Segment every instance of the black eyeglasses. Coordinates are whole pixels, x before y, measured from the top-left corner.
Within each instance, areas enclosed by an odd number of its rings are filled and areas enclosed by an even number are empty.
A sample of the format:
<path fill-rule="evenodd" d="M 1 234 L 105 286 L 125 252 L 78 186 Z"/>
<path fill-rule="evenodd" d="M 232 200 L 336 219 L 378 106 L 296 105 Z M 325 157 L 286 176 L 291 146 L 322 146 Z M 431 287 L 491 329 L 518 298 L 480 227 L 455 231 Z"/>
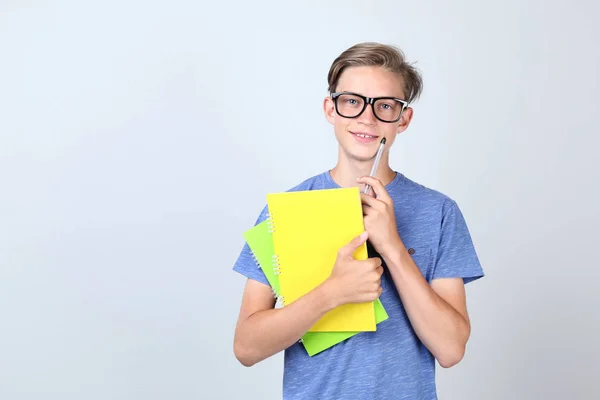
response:
<path fill-rule="evenodd" d="M 382 122 L 391 123 L 399 121 L 403 111 L 408 105 L 408 101 L 393 97 L 383 97 L 371 98 L 350 92 L 337 92 L 330 95 L 334 102 L 337 114 L 346 118 L 355 118 L 361 115 L 370 103 L 375 117 Z"/>

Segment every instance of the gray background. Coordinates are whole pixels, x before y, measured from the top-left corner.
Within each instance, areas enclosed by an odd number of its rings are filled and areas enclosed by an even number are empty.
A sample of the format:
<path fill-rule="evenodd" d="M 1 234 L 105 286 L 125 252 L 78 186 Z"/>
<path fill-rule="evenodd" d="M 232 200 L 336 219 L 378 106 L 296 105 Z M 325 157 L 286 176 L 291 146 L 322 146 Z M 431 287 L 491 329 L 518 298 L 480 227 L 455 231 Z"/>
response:
<path fill-rule="evenodd" d="M 337 144 L 321 110 L 328 68 L 339 52 L 357 42 L 371 40 L 400 45 L 424 74 L 425 90 L 409 130 L 396 140 L 391 159 L 394 169 L 457 200 L 466 217 L 487 276 L 467 287 L 473 332 L 464 361 L 450 370 L 437 369 L 440 399 L 589 399 L 598 394 L 598 313 L 599 167 L 597 162 L 600 58 L 597 2 L 591 1 L 416 2 L 316 1 L 284 6 L 282 2 L 2 1 L 0 11 L 0 399 L 277 399 L 281 392 L 282 356 L 278 355 L 249 369 L 238 364 L 232 353 L 232 340 L 244 279 L 230 269 L 243 243 L 241 233 L 253 223 L 269 191 L 282 191 L 335 165 Z"/>

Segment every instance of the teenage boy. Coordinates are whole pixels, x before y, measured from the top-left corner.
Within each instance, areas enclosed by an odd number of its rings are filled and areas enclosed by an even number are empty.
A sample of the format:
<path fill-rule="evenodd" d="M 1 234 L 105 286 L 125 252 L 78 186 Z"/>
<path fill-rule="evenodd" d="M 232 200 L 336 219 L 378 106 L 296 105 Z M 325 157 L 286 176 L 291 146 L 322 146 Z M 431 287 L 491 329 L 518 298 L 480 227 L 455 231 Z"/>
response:
<path fill-rule="evenodd" d="M 371 185 L 370 193 L 362 195 L 365 232 L 340 249 L 331 274 L 322 284 L 296 301 L 282 308 L 274 308 L 274 300 L 268 281 L 255 263 L 246 244 L 232 269 L 248 277 L 244 291 L 234 339 L 234 354 L 243 365 L 250 366 L 284 350 L 283 398 L 296 399 L 436 399 L 435 360 L 445 369 L 457 364 L 463 357 L 470 332 L 470 323 L 466 305 L 465 284 L 484 275 L 464 218 L 456 202 L 444 194 L 416 183 L 389 166 L 389 151 L 397 136 L 407 129 L 413 116 L 412 103 L 421 95 L 422 78 L 398 48 L 376 43 L 360 43 L 342 52 L 333 62 L 328 74 L 329 94 L 324 100 L 324 113 L 334 130 L 338 143 L 338 162 L 333 168 L 306 180 L 289 190 L 313 190 L 355 186 Z M 378 324 L 376 332 L 362 332 L 312 357 L 308 356 L 298 339 L 329 310 L 346 303 L 371 302 L 380 296 L 390 319 Z M 386 139 L 386 147 L 374 177 L 368 177 L 382 137 Z M 369 249 L 369 260 L 352 259 L 353 251 L 366 241 Z M 255 223 L 263 222 L 268 212 L 265 206 Z"/>

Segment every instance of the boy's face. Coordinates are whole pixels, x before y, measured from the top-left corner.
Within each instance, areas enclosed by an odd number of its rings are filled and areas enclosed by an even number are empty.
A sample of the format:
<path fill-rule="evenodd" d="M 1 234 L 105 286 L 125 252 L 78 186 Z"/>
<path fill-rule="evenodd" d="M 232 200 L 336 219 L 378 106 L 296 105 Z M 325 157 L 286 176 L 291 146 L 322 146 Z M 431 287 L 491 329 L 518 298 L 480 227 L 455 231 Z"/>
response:
<path fill-rule="evenodd" d="M 329 122 L 333 124 L 336 137 L 342 150 L 349 158 L 359 161 L 367 161 L 374 158 L 382 138 L 386 137 L 386 150 L 390 148 L 397 134 L 403 132 L 408 126 L 412 117 L 412 108 L 405 108 L 399 121 L 389 123 L 377 119 L 369 103 L 365 109 L 357 118 L 346 118 L 336 113 L 334 101 L 329 95 L 324 101 L 324 111 Z M 351 67 L 344 70 L 337 85 L 336 92 L 352 92 L 367 97 L 395 97 L 404 100 L 403 83 L 400 76 L 381 67 L 362 67 Z M 395 105 L 387 102 L 375 106 L 380 116 L 384 116 L 384 113 L 393 113 L 392 109 Z M 355 107 L 358 103 L 355 99 L 341 98 L 337 101 L 339 106 L 344 102 L 348 108 Z M 395 118 L 386 118 L 390 120 Z"/>

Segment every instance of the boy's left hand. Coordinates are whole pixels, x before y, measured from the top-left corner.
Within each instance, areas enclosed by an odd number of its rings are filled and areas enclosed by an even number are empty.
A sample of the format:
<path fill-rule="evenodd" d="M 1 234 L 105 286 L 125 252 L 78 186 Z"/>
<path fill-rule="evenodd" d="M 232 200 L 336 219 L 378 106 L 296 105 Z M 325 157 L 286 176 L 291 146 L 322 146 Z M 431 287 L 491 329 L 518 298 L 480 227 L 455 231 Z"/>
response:
<path fill-rule="evenodd" d="M 358 179 L 356 182 L 370 185 L 371 189 L 368 194 L 361 193 L 361 197 L 363 210 L 365 229 L 369 235 L 369 240 L 375 249 L 384 257 L 390 256 L 394 252 L 399 251 L 403 245 L 397 230 L 396 220 L 393 201 L 380 180 L 373 177 L 366 176 Z"/>

